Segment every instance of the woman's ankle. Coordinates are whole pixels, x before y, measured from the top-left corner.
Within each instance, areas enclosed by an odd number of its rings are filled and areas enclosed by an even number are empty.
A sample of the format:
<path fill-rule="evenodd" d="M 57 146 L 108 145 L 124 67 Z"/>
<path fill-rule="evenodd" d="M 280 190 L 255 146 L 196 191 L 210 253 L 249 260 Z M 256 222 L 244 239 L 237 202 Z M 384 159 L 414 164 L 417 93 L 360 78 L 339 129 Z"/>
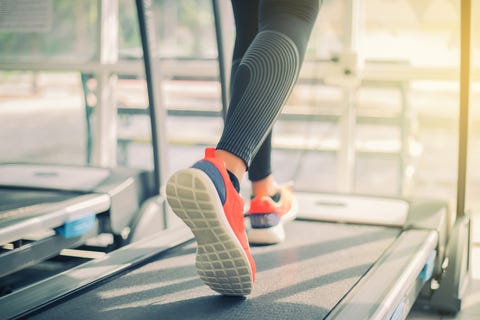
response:
<path fill-rule="evenodd" d="M 218 150 L 218 148 L 215 152 L 215 156 L 223 160 L 228 171 L 235 175 L 239 182 L 241 181 L 246 171 L 246 166 L 243 160 L 235 155 L 227 151 L 223 150 Z"/>
<path fill-rule="evenodd" d="M 278 187 L 273 176 L 274 175 L 270 175 L 265 178 L 257 181 L 253 181 L 252 184 L 252 195 L 257 196 L 270 196 L 274 195 L 277 191 Z"/>

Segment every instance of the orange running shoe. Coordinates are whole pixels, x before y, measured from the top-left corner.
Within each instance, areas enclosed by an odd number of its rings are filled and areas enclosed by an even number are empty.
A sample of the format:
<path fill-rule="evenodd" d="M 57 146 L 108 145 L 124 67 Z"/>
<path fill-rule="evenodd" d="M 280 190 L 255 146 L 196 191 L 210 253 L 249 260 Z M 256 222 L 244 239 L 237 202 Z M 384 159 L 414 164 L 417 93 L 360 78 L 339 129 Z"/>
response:
<path fill-rule="evenodd" d="M 197 162 L 190 168 L 178 171 L 170 177 L 166 187 L 167 200 L 174 213 L 182 219 L 192 231 L 197 242 L 196 261 L 197 272 L 202 280 L 212 289 L 224 295 L 239 296 L 245 296 L 251 293 L 256 271 L 255 262 L 251 254 L 245 229 L 243 212 L 244 206 L 243 200 L 232 184 L 224 163 L 220 158 L 215 157 L 215 149 L 208 147 L 205 151 L 205 158 Z"/>
<path fill-rule="evenodd" d="M 248 232 L 249 242 L 253 244 L 273 244 L 281 242 L 285 239 L 284 223 L 295 219 L 298 212 L 298 203 L 293 194 L 292 188 L 288 184 L 280 187 L 278 192 L 272 196 L 267 196 L 255 197 L 251 200 L 248 215 L 250 220 L 251 228 Z"/>

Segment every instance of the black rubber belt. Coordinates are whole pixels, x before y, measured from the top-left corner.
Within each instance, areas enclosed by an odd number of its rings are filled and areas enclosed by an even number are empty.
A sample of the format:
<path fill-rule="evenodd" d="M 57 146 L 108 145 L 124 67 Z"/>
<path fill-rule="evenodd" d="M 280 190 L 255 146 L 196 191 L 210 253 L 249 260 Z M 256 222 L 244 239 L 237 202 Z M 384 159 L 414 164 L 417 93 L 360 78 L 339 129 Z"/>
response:
<path fill-rule="evenodd" d="M 204 285 L 196 274 L 194 265 L 195 253 L 195 243 L 180 246 L 164 254 L 156 260 L 144 265 L 109 282 L 105 282 L 89 291 L 33 316 L 31 319 L 59 319 L 63 318 L 94 319 L 255 319 L 322 319 L 370 268 L 381 255 L 393 242 L 401 230 L 395 228 L 300 221 L 295 221 L 287 225 L 287 240 L 280 245 L 252 247 L 252 251 L 257 263 L 257 280 L 252 294 L 246 298 L 222 297 Z"/>

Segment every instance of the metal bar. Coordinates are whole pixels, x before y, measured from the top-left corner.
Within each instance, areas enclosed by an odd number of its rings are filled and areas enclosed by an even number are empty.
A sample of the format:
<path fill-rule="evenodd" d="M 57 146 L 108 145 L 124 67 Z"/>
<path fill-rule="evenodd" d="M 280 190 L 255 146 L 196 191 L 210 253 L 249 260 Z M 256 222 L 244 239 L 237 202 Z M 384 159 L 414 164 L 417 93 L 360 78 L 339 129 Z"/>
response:
<path fill-rule="evenodd" d="M 341 142 L 337 156 L 337 161 L 338 165 L 336 169 L 337 183 L 337 190 L 343 192 L 351 192 L 353 188 L 355 177 L 356 155 L 355 140 L 356 142 L 356 124 L 357 110 L 355 106 L 355 89 L 351 88 L 343 88 L 343 100 L 344 102 L 342 114 L 339 121 L 340 133 L 340 138 Z"/>
<path fill-rule="evenodd" d="M 116 154 L 117 116 L 115 90 L 117 79 L 115 75 L 105 73 L 95 74 L 97 81 L 97 106 L 95 110 L 95 118 L 92 145 L 93 145 L 92 163 L 97 166 L 110 168 L 116 166 Z"/>
<path fill-rule="evenodd" d="M 408 91 L 409 83 L 399 83 L 401 98 L 400 130 L 401 136 L 401 143 L 399 173 L 398 195 L 405 196 L 407 191 L 409 176 L 410 174 L 407 169 L 408 169 L 410 160 L 409 144 L 410 136 L 410 129 L 411 129 L 409 116 L 410 96 Z"/>
<path fill-rule="evenodd" d="M 106 167 L 112 167 L 116 165 L 116 147 L 117 115 L 116 108 L 117 104 L 116 97 L 116 91 L 117 75 L 105 69 L 102 69 L 93 73 L 97 81 L 97 102 L 95 128 L 93 141 L 93 163 L 99 166 Z M 98 58 L 100 65 L 113 64 L 118 61 L 118 0 L 101 0 L 98 6 L 100 20 L 99 23 L 99 36 L 98 40 L 99 54 Z"/>
<path fill-rule="evenodd" d="M 149 104 L 148 109 L 150 118 L 152 142 L 154 170 L 154 187 L 158 195 L 163 184 L 164 173 L 166 172 L 164 164 L 166 157 L 161 158 L 166 148 L 164 129 L 165 120 L 164 110 L 162 109 L 158 90 L 154 90 L 160 88 L 160 81 L 157 74 L 156 62 L 154 58 L 155 48 L 155 41 L 153 20 L 150 0 L 136 0 L 137 12 L 143 53 L 143 57 L 147 90 Z"/>
<path fill-rule="evenodd" d="M 80 78 L 81 76 L 82 87 L 84 100 L 85 110 L 85 125 L 86 139 L 85 143 L 86 143 L 85 147 L 86 153 L 86 164 L 91 164 L 92 156 L 92 127 L 91 123 L 92 121 L 91 117 L 93 109 L 89 104 L 88 97 L 89 94 L 88 81 L 91 77 L 91 74 L 81 73 Z"/>
<path fill-rule="evenodd" d="M 298 112 L 290 112 L 286 110 L 279 116 L 279 120 L 294 121 L 322 121 L 331 122 L 338 121 L 339 117 L 339 114 L 335 114 L 335 111 L 330 113 L 324 112 L 306 113 Z M 357 123 L 362 124 L 376 124 L 399 125 L 403 123 L 402 115 L 382 116 L 368 115 L 357 114 Z M 177 109 L 172 108 L 167 110 L 167 116 L 188 117 L 201 117 L 216 118 L 221 116 L 221 111 Z M 135 108 L 123 107 L 118 109 L 118 113 L 121 115 L 144 115 L 148 114 L 147 108 Z"/>
<path fill-rule="evenodd" d="M 223 38 L 222 22 L 222 18 L 218 2 L 218 0 L 212 0 L 212 4 L 214 19 L 215 30 L 217 46 L 218 54 L 218 58 L 219 76 L 221 88 L 222 114 L 223 120 L 225 120 L 228 106 L 229 97 L 229 82 L 226 68 L 225 51 Z"/>
<path fill-rule="evenodd" d="M 461 217 L 465 215 L 466 176 L 468 155 L 467 151 L 468 147 L 469 119 L 468 120 L 469 106 L 470 82 L 470 55 L 471 25 L 471 0 L 461 0 L 461 36 L 460 59 L 460 100 L 459 123 L 459 141 L 458 164 L 457 197 L 457 206 L 456 211 L 457 217 Z"/>
<path fill-rule="evenodd" d="M 424 80 L 447 81 L 454 81 L 458 80 L 458 68 L 451 68 L 447 67 L 441 68 L 421 67 L 398 63 L 388 63 L 372 61 L 366 61 L 363 69 L 362 80 L 375 81 L 419 81 Z M 143 63 L 140 61 L 125 61 L 121 60 L 116 63 L 101 65 L 96 62 L 90 62 L 66 63 L 60 62 L 50 65 L 40 62 L 36 63 L 26 62 L 0 62 L 0 70 L 25 71 L 77 71 L 87 73 L 94 73 L 106 71 L 121 74 L 130 74 L 143 76 L 142 67 Z M 212 79 L 218 77 L 216 70 L 217 61 L 208 59 L 189 60 L 171 59 L 164 59 L 156 58 L 157 63 L 161 65 L 162 69 L 162 74 L 166 77 L 184 77 L 207 78 Z M 303 65 L 300 75 L 300 81 L 323 79 L 332 72 L 337 72 L 337 65 L 329 61 L 306 60 Z M 480 70 L 476 69 L 472 74 L 472 80 L 476 81 L 480 81 Z"/>
<path fill-rule="evenodd" d="M 356 152 L 355 148 L 356 132 L 356 125 L 357 109 L 355 103 L 355 98 L 358 87 L 355 85 L 348 85 L 343 87 L 343 99 L 344 103 L 342 115 L 339 125 L 342 143 L 337 158 L 337 190 L 344 192 L 351 192 L 355 181 Z M 362 17 L 364 5 L 363 1 L 350 0 L 346 1 L 345 10 L 346 18 L 344 28 L 344 41 L 345 49 L 343 54 L 347 55 L 356 56 L 355 66 L 349 66 L 354 68 L 351 72 L 358 74 L 360 65 L 363 65 L 363 61 L 360 57 L 362 54 L 361 43 Z"/>

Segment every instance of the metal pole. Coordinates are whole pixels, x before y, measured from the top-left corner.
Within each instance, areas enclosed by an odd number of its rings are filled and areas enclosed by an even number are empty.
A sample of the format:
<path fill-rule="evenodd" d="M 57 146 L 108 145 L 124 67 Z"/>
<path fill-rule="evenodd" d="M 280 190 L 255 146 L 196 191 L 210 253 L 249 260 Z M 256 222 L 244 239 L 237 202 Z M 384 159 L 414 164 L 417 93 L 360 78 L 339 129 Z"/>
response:
<path fill-rule="evenodd" d="M 229 98 L 229 73 L 227 70 L 227 65 L 225 57 L 225 48 L 221 10 L 219 6 L 218 0 L 212 0 L 212 6 L 213 10 L 215 27 L 218 56 L 219 74 L 221 89 L 222 111 L 222 116 L 224 121 L 226 118 L 226 114 L 228 106 Z"/>
<path fill-rule="evenodd" d="M 145 69 L 145 73 L 149 105 L 148 110 L 150 118 L 154 168 L 154 186 L 157 193 L 159 194 L 165 178 L 166 155 L 165 111 L 161 106 L 161 102 L 159 94 L 160 84 L 160 79 L 158 78 L 155 60 L 155 43 L 153 19 L 151 10 L 152 0 L 136 0 L 137 11 L 138 17 Z"/>
<path fill-rule="evenodd" d="M 94 74 L 97 80 L 97 103 L 95 111 L 96 120 L 95 125 L 93 147 L 93 163 L 98 166 L 108 167 L 112 167 L 116 165 L 117 136 L 117 104 L 116 93 L 117 75 L 101 68 Z M 118 59 L 118 1 L 114 0 L 103 0 L 99 2 L 99 34 L 98 41 L 100 65 L 111 64 L 117 63 Z"/>
<path fill-rule="evenodd" d="M 460 58 L 460 100 L 459 123 L 459 141 L 458 164 L 457 198 L 457 210 L 456 208 L 457 217 L 462 217 L 465 213 L 466 176 L 467 166 L 467 155 L 469 124 L 468 117 L 469 109 L 470 75 L 470 51 L 471 29 L 471 0 L 461 0 L 461 35 Z"/>
<path fill-rule="evenodd" d="M 348 84 L 343 86 L 343 101 L 344 105 L 341 119 L 339 124 L 341 133 L 338 153 L 337 158 L 337 189 L 341 192 L 352 192 L 354 185 L 356 158 L 356 136 L 357 114 L 355 98 L 358 87 L 358 84 Z M 364 4 L 363 0 L 348 0 L 345 4 L 346 19 L 344 28 L 345 32 L 344 39 L 345 48 L 343 54 L 344 58 L 355 56 L 355 66 L 349 66 L 348 62 L 344 61 L 343 69 L 343 77 L 347 78 L 353 76 L 358 78 L 359 66 L 363 64 L 363 54 L 361 46 L 363 27 L 362 29 Z"/>

